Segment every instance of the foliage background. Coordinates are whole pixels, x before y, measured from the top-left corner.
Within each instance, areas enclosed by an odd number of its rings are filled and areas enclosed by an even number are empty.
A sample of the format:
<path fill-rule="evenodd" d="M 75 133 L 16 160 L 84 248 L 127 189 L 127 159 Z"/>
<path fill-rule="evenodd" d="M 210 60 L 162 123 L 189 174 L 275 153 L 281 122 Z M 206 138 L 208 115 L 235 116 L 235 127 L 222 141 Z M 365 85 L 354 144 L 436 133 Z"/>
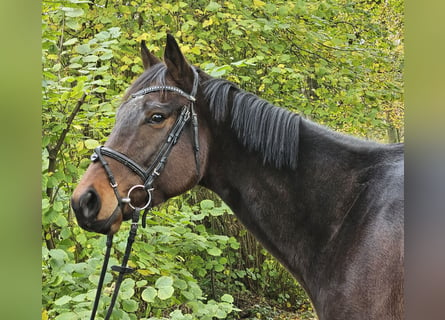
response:
<path fill-rule="evenodd" d="M 144 39 L 154 53 L 161 57 L 166 31 L 175 35 L 189 61 L 217 77 L 224 77 L 274 103 L 341 131 L 386 142 L 402 141 L 404 136 L 402 75 L 403 61 L 403 3 L 399 0 L 373 1 L 330 0 L 326 1 L 184 1 L 66 1 L 43 1 L 42 6 L 42 233 L 42 319 L 84 319 L 89 312 L 103 253 L 104 238 L 84 232 L 77 226 L 69 208 L 69 197 L 73 187 L 86 167 L 91 149 L 104 141 L 113 124 L 114 113 L 125 90 L 142 69 L 138 52 L 139 42 Z M 253 318 L 270 312 L 275 307 L 299 312 L 299 317 L 312 317 L 310 306 L 301 289 L 287 274 L 240 226 L 228 208 L 213 195 L 202 189 L 195 189 L 159 208 L 150 220 L 150 228 L 141 232 L 142 240 L 136 247 L 131 261 L 139 270 L 136 279 L 126 281 L 115 315 L 116 319 L 166 318 L 179 319 L 198 319 L 234 317 L 244 311 L 237 310 L 255 297 L 260 302 L 271 299 L 270 308 L 249 306 Z M 121 256 L 125 233 L 121 231 L 115 251 L 117 257 Z M 109 276 L 107 286 L 113 285 Z"/>

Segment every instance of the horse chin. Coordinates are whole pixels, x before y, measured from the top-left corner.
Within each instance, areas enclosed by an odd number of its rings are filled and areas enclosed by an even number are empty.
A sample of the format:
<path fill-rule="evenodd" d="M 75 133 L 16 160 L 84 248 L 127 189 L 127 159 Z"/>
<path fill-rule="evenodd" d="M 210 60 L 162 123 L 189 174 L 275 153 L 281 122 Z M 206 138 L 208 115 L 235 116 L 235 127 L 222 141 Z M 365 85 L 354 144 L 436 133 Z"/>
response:
<path fill-rule="evenodd" d="M 112 235 L 118 231 L 123 220 L 122 214 L 120 208 L 116 207 L 112 214 L 108 218 L 104 219 L 96 220 L 92 223 L 81 225 L 81 227 L 88 231 L 105 234 Z"/>
<path fill-rule="evenodd" d="M 121 216 L 121 222 L 123 221 L 127 221 L 132 219 L 133 213 L 135 211 L 132 210 L 125 212 L 125 210 Z"/>
<path fill-rule="evenodd" d="M 119 230 L 123 220 L 122 219 L 122 215 L 119 215 L 119 217 L 115 223 L 111 225 L 111 226 L 108 232 L 109 235 L 112 235 L 118 232 L 118 230 Z"/>

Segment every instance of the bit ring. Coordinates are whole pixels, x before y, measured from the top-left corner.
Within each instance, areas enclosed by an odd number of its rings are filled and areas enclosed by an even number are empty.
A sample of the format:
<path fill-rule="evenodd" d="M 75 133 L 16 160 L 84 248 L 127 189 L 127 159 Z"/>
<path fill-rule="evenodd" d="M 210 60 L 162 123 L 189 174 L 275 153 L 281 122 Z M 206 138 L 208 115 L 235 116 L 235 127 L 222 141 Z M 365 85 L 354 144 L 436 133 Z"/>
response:
<path fill-rule="evenodd" d="M 150 204 L 152 199 L 151 191 L 154 189 L 146 189 L 144 185 L 135 185 L 129 189 L 127 196 L 127 198 L 123 199 L 132 209 L 137 210 L 135 209 L 143 210 L 147 208 Z M 142 189 L 146 191 L 148 196 L 148 199 L 145 205 L 141 207 L 137 207 L 131 204 L 131 200 L 130 195 L 135 189 Z"/>

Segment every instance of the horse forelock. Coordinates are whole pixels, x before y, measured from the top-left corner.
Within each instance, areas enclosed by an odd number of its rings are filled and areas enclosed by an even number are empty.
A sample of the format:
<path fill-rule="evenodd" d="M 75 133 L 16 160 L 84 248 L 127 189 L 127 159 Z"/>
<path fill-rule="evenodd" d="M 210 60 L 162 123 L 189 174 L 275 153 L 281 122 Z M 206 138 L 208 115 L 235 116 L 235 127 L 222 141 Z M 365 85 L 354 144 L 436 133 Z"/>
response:
<path fill-rule="evenodd" d="M 158 63 L 145 71 L 142 75 L 135 80 L 125 95 L 124 100 L 127 100 L 130 96 L 132 94 L 144 88 L 156 85 L 164 86 L 166 85 L 167 71 L 167 66 L 163 63 Z"/>
<path fill-rule="evenodd" d="M 207 81 L 203 84 L 204 94 L 209 104 L 209 107 L 215 121 L 218 123 L 229 121 L 239 140 L 250 151 L 260 152 L 263 158 L 263 162 L 271 164 L 278 168 L 289 167 L 293 169 L 297 168 L 299 135 L 299 130 L 300 116 L 285 109 L 277 107 L 266 101 L 252 94 L 239 89 L 236 85 L 229 81 L 221 79 L 212 79 Z"/>

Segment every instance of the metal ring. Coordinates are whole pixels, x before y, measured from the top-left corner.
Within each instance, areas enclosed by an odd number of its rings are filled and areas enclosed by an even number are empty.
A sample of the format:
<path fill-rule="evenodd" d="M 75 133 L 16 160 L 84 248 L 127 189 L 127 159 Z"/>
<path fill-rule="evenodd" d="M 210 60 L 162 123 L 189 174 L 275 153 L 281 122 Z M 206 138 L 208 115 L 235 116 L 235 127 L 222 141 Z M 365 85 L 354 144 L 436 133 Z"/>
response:
<path fill-rule="evenodd" d="M 147 208 L 150 205 L 152 197 L 151 194 L 151 189 L 146 189 L 144 185 L 135 185 L 129 189 L 127 196 L 128 202 L 128 204 L 132 209 L 137 210 L 135 209 L 143 210 Z M 142 207 L 136 207 L 131 204 L 131 200 L 130 195 L 133 190 L 137 189 L 140 188 L 146 191 L 148 196 L 148 200 L 146 204 Z"/>

